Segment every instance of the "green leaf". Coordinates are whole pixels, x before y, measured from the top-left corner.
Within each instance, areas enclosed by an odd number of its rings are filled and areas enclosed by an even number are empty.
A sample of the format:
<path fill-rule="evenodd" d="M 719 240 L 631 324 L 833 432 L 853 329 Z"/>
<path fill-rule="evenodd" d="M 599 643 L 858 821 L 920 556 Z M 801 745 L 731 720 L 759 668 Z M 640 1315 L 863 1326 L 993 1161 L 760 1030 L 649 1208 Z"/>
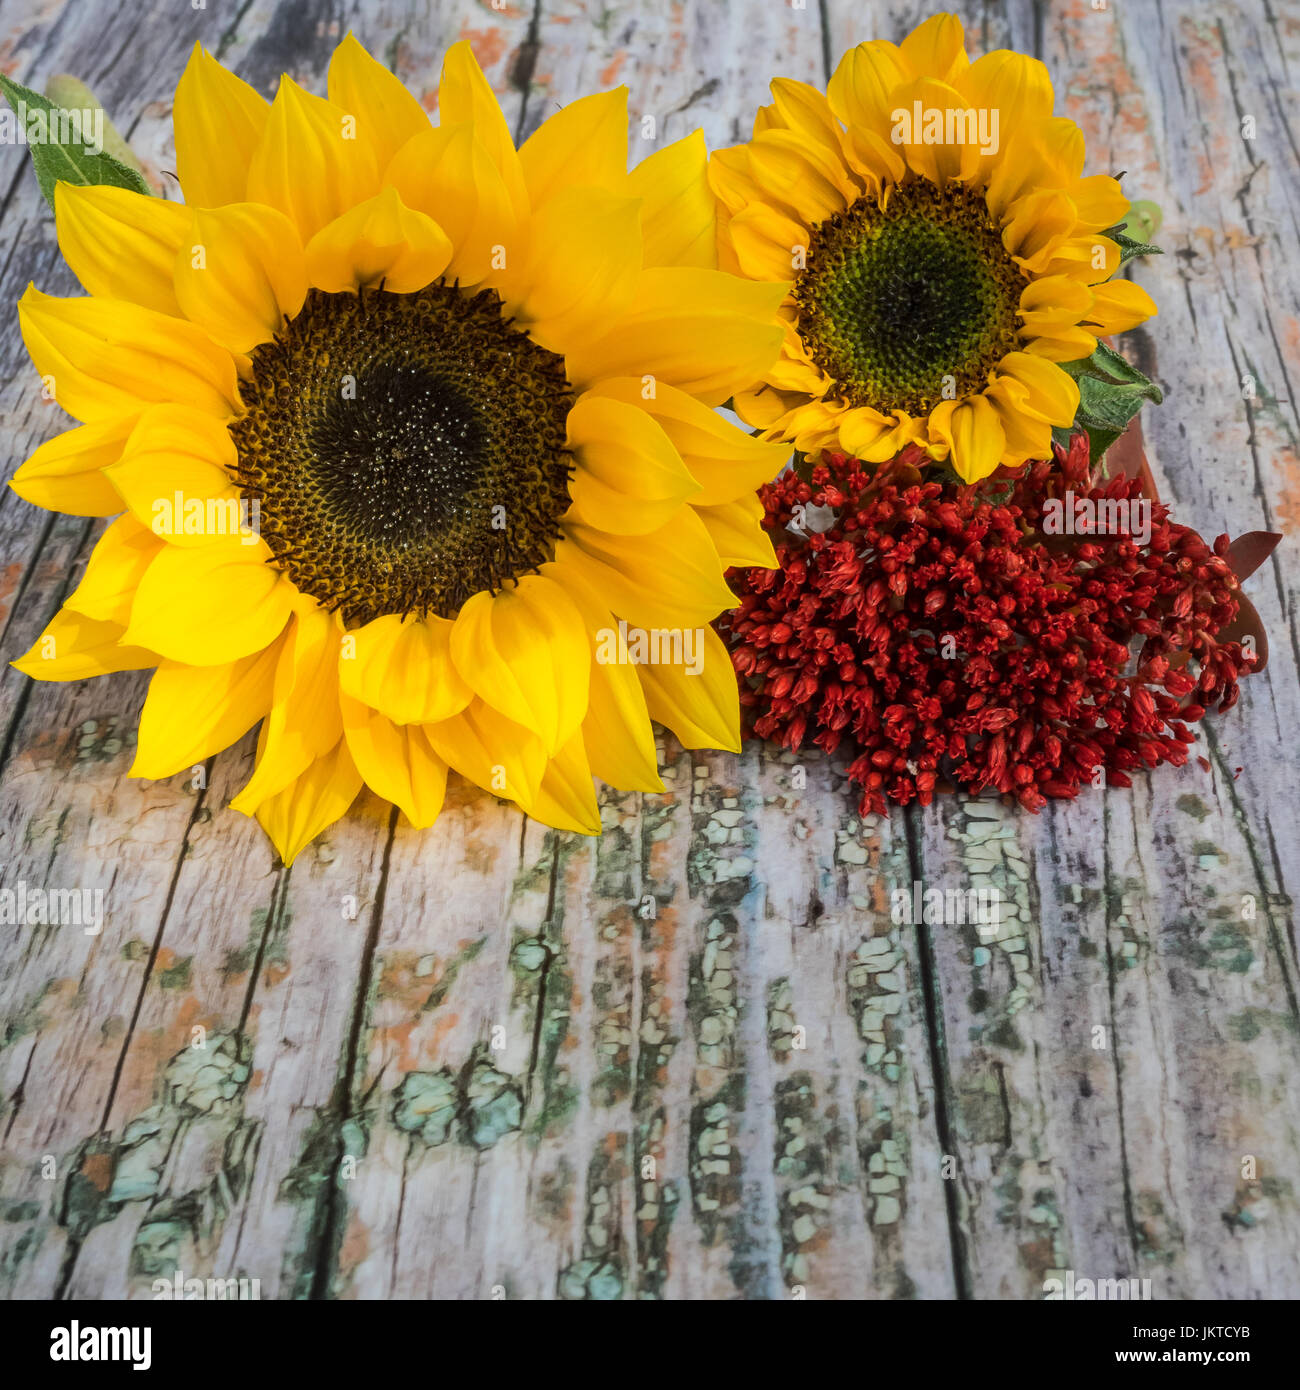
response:
<path fill-rule="evenodd" d="M 1163 253 L 1159 247 L 1129 235 L 1126 229 L 1132 224 L 1137 231 L 1141 224 L 1134 224 L 1132 218 L 1124 223 L 1118 224 L 1102 232 L 1101 235 L 1116 242 L 1120 249 L 1120 268 L 1136 257 Z"/>
<path fill-rule="evenodd" d="M 1123 432 L 1123 429 L 1112 429 L 1096 426 L 1084 426 L 1089 439 L 1089 454 L 1090 464 L 1094 467 L 1100 464 L 1109 448 L 1117 441 Z"/>
<path fill-rule="evenodd" d="M 1158 254 L 1163 254 L 1162 249 L 1152 244 L 1136 240 L 1123 233 L 1119 233 L 1112 238 L 1119 244 L 1121 256 L 1120 261 L 1120 268 L 1136 257 Z"/>
<path fill-rule="evenodd" d="M 102 114 L 103 128 L 103 150 L 110 157 L 144 175 L 144 168 L 132 149 L 108 117 L 101 104 L 84 82 L 67 74 L 56 74 L 45 84 L 45 96 L 59 109 L 85 109 Z"/>
<path fill-rule="evenodd" d="M 1141 386 L 1152 401 L 1158 404 L 1163 402 L 1163 391 L 1125 358 L 1108 346 L 1099 342 L 1091 358 L 1086 360 L 1094 367 L 1093 376 L 1103 373 L 1113 381 Z"/>
<path fill-rule="evenodd" d="M 1094 377 L 1084 377 L 1079 381 L 1080 401 L 1077 419 L 1082 423 L 1122 429 L 1137 412 L 1148 398 L 1148 391 L 1141 386 L 1133 384 L 1117 384 L 1102 381 Z"/>
<path fill-rule="evenodd" d="M 55 183 L 60 180 L 79 185 L 111 185 L 148 195 L 152 192 L 141 175 L 106 153 L 93 151 L 83 140 L 71 139 L 66 143 L 57 143 L 47 138 L 57 123 L 48 121 L 49 113 L 60 111 L 48 99 L 0 74 L 0 88 L 25 133 L 30 131 L 29 121 L 33 112 L 43 112 L 41 120 L 46 126 L 45 137 L 28 146 L 38 183 L 48 204 L 53 208 Z"/>
<path fill-rule="evenodd" d="M 1090 459 L 1097 464 L 1147 400 L 1159 403 L 1163 400 L 1163 390 L 1112 348 L 1100 343 L 1089 358 L 1059 365 L 1076 380 L 1080 398 L 1075 424 L 1085 429 L 1090 438 Z"/>

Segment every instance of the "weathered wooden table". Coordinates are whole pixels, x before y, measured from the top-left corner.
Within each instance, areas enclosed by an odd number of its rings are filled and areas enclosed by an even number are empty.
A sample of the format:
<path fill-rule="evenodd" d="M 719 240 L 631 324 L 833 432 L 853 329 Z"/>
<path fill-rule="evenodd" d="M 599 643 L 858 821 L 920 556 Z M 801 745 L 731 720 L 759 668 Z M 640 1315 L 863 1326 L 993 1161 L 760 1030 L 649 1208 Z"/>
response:
<path fill-rule="evenodd" d="M 1065 109 L 1085 127 L 1093 171 L 1127 170 L 1126 188 L 1163 205 L 1165 256 L 1138 269 L 1162 314 L 1125 344 L 1169 395 L 1147 418 L 1148 447 L 1163 494 L 1202 533 L 1291 528 L 1293 534 L 1249 586 L 1274 639 L 1269 670 L 1245 683 L 1240 709 L 1205 728 L 1191 765 L 1031 817 L 959 800 L 862 821 L 839 770 L 810 755 L 802 789 L 790 759 L 753 745 L 741 757 L 663 750 L 667 796 L 605 794 L 601 841 L 550 832 L 475 790 L 459 787 L 434 831 L 416 834 L 368 799 L 285 872 L 256 826 L 226 807 L 251 768 L 252 739 L 214 760 L 206 789 L 127 779 L 145 674 L 42 687 L 6 668 L 0 681 L 0 885 L 105 889 L 104 930 L 0 926 L 0 1289 L 5 1297 L 152 1295 L 155 1278 L 257 1278 L 262 1297 L 1041 1297 L 1048 1277 L 1150 1279 L 1152 1297 L 1300 1295 L 1300 1058 L 1296 939 L 1287 879 L 1297 879 L 1297 416 L 1300 385 L 1300 155 L 1295 128 L 1300 22 L 1297 0 L 971 0 L 961 6 L 974 49 L 1011 45 L 1045 58 Z M 714 144 L 743 138 L 771 74 L 822 82 L 843 48 L 866 37 L 901 37 L 927 7 L 859 0 L 537 0 L 535 11 L 471 1 L 209 0 L 205 5 L 0 0 L 0 67 L 33 86 L 64 70 L 86 79 L 170 193 L 170 94 L 196 37 L 268 94 L 282 69 L 322 91 L 328 54 L 348 25 L 431 104 L 444 46 L 468 36 L 520 134 L 578 93 L 626 81 L 634 117 L 655 114 L 660 142 L 702 125 Z M 13 465 L 61 426 L 22 350 L 12 305 L 26 284 L 75 292 L 22 150 L 1 149 L 0 420 Z M 7 492 L 0 504 L 0 619 L 6 660 L 26 649 L 76 580 L 97 524 L 41 513 Z M 913 883 L 998 887 L 1015 913 L 987 943 L 972 928 L 895 925 L 888 891 Z"/>

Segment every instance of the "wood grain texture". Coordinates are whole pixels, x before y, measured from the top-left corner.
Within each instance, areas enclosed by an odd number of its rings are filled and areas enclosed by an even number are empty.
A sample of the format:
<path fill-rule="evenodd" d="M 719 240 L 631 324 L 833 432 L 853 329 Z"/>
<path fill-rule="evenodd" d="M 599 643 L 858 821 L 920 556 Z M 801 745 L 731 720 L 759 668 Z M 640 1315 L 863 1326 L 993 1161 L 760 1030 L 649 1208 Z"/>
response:
<path fill-rule="evenodd" d="M 1297 1006 L 1295 742 L 1300 703 L 1295 536 L 1300 516 L 1300 154 L 1293 125 L 1300 68 L 1300 8 L 1291 0 L 970 0 L 959 5 L 972 49 L 1013 46 L 1042 56 L 1089 141 L 1089 164 L 1164 208 L 1163 255 L 1135 269 L 1162 312 L 1123 344 L 1168 393 L 1145 420 L 1152 468 L 1179 517 L 1208 535 L 1265 528 L 1293 533 L 1250 584 L 1273 641 L 1269 670 L 1245 682 L 1240 709 L 1206 726 L 1191 764 L 1030 817 L 963 800 L 861 820 L 840 766 L 752 745 L 739 757 L 662 747 L 666 795 L 603 793 L 600 841 L 551 832 L 473 789 L 454 785 L 442 820 L 421 834 L 368 798 L 286 872 L 229 799 L 251 771 L 251 738 L 211 762 L 205 788 L 127 779 L 144 674 L 37 687 L 6 666 L 0 674 L 0 883 L 105 889 L 105 930 L 0 928 L 0 1297 L 149 1296 L 155 1277 L 256 1277 L 263 1297 L 1040 1297 L 1048 1272 L 1151 1280 L 1153 1298 L 1300 1295 L 1300 1011 Z M 33 86 L 64 70 L 85 78 L 171 197 L 170 94 L 196 38 L 268 95 L 283 70 L 321 91 L 329 52 L 349 26 L 432 106 L 444 47 L 469 37 L 520 137 L 577 94 L 627 82 L 635 159 L 700 125 L 714 145 L 743 139 L 772 74 L 822 82 L 843 49 L 865 37 L 901 37 L 929 7 L 858 0 L 547 0 L 518 4 L 208 0 L 208 6 L 0 0 L 0 68 Z M 0 650 L 8 661 L 28 646 L 75 583 L 98 524 L 41 513 L 7 492 L 0 499 Z M 0 304 L 12 305 L 30 279 L 51 293 L 76 292 L 22 151 L 0 147 Z M 12 467 L 62 425 L 40 395 L 10 312 L 0 316 L 0 424 Z M 996 931 L 893 923 L 889 890 L 913 883 L 997 887 L 1015 912 Z"/>

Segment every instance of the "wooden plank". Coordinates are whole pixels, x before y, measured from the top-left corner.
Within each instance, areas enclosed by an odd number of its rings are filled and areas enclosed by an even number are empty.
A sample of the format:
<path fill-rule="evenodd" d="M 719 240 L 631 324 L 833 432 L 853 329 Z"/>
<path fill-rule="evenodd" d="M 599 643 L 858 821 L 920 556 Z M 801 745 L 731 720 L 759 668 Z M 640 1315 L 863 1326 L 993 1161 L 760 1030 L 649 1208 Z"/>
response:
<path fill-rule="evenodd" d="M 119 784 L 101 815 L 125 863 L 110 887 L 119 960 L 89 968 L 63 943 L 7 981 L 10 1018 L 31 1023 L 37 1038 L 5 1059 L 16 1078 L 5 1090 L 20 1097 L 36 1045 L 53 1053 L 66 1090 L 95 1094 L 94 1109 L 64 1101 L 52 1113 L 27 1111 L 40 1130 L 29 1137 L 7 1116 L 14 1153 L 57 1155 L 60 1195 L 40 1211 L 41 1176 L 30 1163 L 4 1170 L 14 1183 L 10 1210 L 32 1214 L 6 1230 L 14 1288 L 28 1297 L 63 1290 L 89 1296 L 148 1294 L 152 1278 L 168 1261 L 197 1276 L 246 1269 L 272 1293 L 306 1293 L 323 1280 L 342 1234 L 332 1172 L 343 1163 L 352 1100 L 346 1070 L 357 1010 L 364 1001 L 391 830 L 389 813 L 372 803 L 302 857 L 292 874 L 272 871 L 270 848 L 255 826 L 223 807 L 248 774 L 250 748 L 218 759 L 221 776 L 210 789 L 218 818 L 204 852 L 186 856 L 185 832 L 195 806 L 177 785 L 126 782 L 131 740 L 122 738 L 114 751 Z M 93 805 L 67 807 L 76 788 L 44 766 L 41 777 L 20 778 L 29 744 L 25 725 L 16 737 L 3 793 L 12 803 L 21 790 L 35 804 L 10 808 L 43 871 L 26 875 L 34 882 L 97 884 Z M 208 37 L 267 90 L 282 68 L 290 67 L 324 89 L 323 64 L 338 36 L 322 33 L 306 58 L 283 47 L 300 32 L 278 11 L 249 19 L 250 29 Z M 44 689 L 28 723 L 68 732 L 56 749 L 66 757 L 76 736 L 98 757 L 104 733 L 78 734 L 89 710 L 122 700 L 113 687 L 129 680 L 143 693 L 141 676 Z M 463 35 L 479 45 L 490 73 L 507 73 L 506 53 L 494 53 L 498 29 L 473 29 L 470 8 L 444 10 L 440 26 L 398 53 L 417 61 Z M 90 1004 L 104 1026 L 87 1029 L 80 1011 L 51 1020 L 40 1001 L 71 989 L 83 972 L 104 995 Z M 377 52 L 393 47 L 410 16 L 400 15 L 361 31 Z M 121 836 L 122 798 L 128 824 L 150 812 L 152 858 Z M 53 794 L 59 822 L 71 821 L 67 866 L 50 857 Z M 223 1077 L 215 1090 L 187 1083 L 209 1051 Z M 278 983 L 292 960 L 286 988 L 267 1000 L 274 1024 L 261 1034 L 262 989 Z M 191 1025 L 209 1030 L 204 1049 L 187 1051 Z M 232 879 L 230 865 L 248 860 L 258 864 L 244 879 Z M 172 1155 L 152 1188 L 147 1177 L 156 1158 Z M 102 776 L 79 799 L 104 796 Z M 165 133 L 170 109 L 160 102 L 156 122 Z M 16 880 L 26 868 L 24 860 L 6 865 Z M 353 899 L 351 924 L 341 915 L 344 899 Z M 189 37 L 172 56 L 183 64 Z M 78 1176 L 88 1161 L 93 1182 Z M 113 1186 L 120 1168 L 131 1180 Z"/>
<path fill-rule="evenodd" d="M 1272 719 L 1295 713 L 1296 667 L 1283 641 L 1267 673 L 1246 683 L 1242 711 L 1209 727 L 1198 750 L 1216 761 L 1213 782 L 1196 764 L 1034 819 L 946 803 L 915 816 L 923 882 L 944 889 L 995 885 L 1017 913 L 989 942 L 970 929 L 922 928 L 923 946 L 942 985 L 945 1085 L 960 1164 L 957 1194 L 966 1279 L 974 1296 L 1037 1297 L 1049 1272 L 1069 1267 L 1088 1277 L 1154 1277 L 1156 1296 L 1242 1292 L 1242 1260 L 1279 1278 L 1276 1258 L 1290 1236 L 1248 1242 L 1257 1226 L 1207 1219 L 1207 1211 L 1234 1212 L 1270 1192 L 1295 1190 L 1291 1148 L 1297 1098 L 1286 1078 L 1295 1046 L 1295 965 L 1282 867 L 1296 864 L 1294 828 L 1270 823 L 1288 796 L 1286 766 L 1266 753 L 1278 740 Z M 1040 28 L 1020 6 L 991 26 L 983 6 L 966 6 L 964 18 L 991 46 L 1010 42 L 1042 56 L 1058 79 L 1058 106 L 1082 123 L 1093 169 L 1128 169 L 1125 187 L 1164 206 L 1166 255 L 1135 272 L 1161 304 L 1161 316 L 1125 344 L 1170 389 L 1170 405 L 1146 412 L 1153 464 L 1178 517 L 1210 534 L 1271 526 L 1268 498 L 1286 494 L 1278 472 L 1254 486 L 1225 460 L 1245 456 L 1254 407 L 1237 392 L 1230 350 L 1208 357 L 1204 338 L 1243 312 L 1267 317 L 1268 295 L 1229 294 L 1197 275 L 1194 290 L 1180 245 L 1190 210 L 1229 207 L 1246 174 L 1229 100 L 1242 74 L 1211 70 L 1229 51 L 1202 7 L 1055 8 Z M 1255 25 L 1230 25 L 1254 59 L 1253 100 L 1265 111 L 1269 69 Z M 1219 753 L 1219 730 L 1239 748 L 1260 740 L 1249 765 L 1254 789 L 1234 783 Z M 1279 1137 L 1258 1164 L 1269 1176 L 1239 1188 L 1238 1172 L 1256 1128 Z M 1181 958 L 1204 956 L 1230 977 L 1199 976 L 1196 992 L 1174 988 Z M 1216 110 L 1191 118 L 1184 69 Z M 1244 1049 L 1235 1034 L 1255 1028 L 1255 1011 L 1270 1020 L 1268 1039 Z M 832 33 L 853 41 L 856 14 L 831 6 Z M 1248 893 L 1259 907 L 1254 924 L 1241 923 L 1226 905 Z M 1269 1218 L 1289 1232 L 1296 1215 L 1285 1194 Z M 1291 600 L 1275 611 L 1268 593 L 1269 628 L 1285 635 Z M 1213 151 L 1168 136 L 1180 130 L 1202 133 Z M 1218 1004 L 1218 1027 L 1204 1030 L 1204 998 Z M 1091 1027 L 1104 1028 L 1105 1050 L 1092 1052 Z M 1222 1087 L 1223 1049 L 1231 1051 L 1230 1087 Z M 1239 942 L 1226 957 L 1205 941 Z M 1209 431 L 1188 424 L 1188 400 Z M 1214 1123 L 1184 1121 L 1211 1106 Z M 894 37 L 920 16 L 899 14 Z M 1268 710 L 1263 727 L 1248 712 L 1260 703 Z M 1247 237 L 1221 235 L 1224 248 Z"/>
<path fill-rule="evenodd" d="M 127 780 L 144 677 L 130 674 L 92 683 L 36 689 L 6 666 L 3 681 L 3 784 L 0 795 L 5 883 L 105 891 L 105 929 L 94 937 L 72 927 L 8 928 L 8 967 L 0 984 L 0 1008 L 7 1020 L 0 1070 L 3 1077 L 5 1143 L 0 1185 L 8 1219 L 0 1280 L 8 1296 L 44 1297 L 66 1286 L 80 1241 L 92 1226 L 111 1186 L 110 1146 L 98 1136 L 117 1084 L 133 1020 L 154 965 L 167 960 L 155 952 L 169 891 L 200 801 L 175 790 Z M 94 22 L 66 23 L 65 13 L 25 14 L 21 42 L 11 43 L 6 66 L 21 81 L 40 86 L 55 72 L 73 70 L 84 76 L 125 130 L 133 130 L 146 102 L 137 73 L 183 63 L 186 45 L 141 7 L 117 31 L 132 56 L 113 63 Z M 73 583 L 95 526 L 76 518 L 50 518 L 7 492 L 3 503 L 5 564 L 18 604 L 5 625 L 5 655 L 16 656 L 30 644 Z M 5 261 L 3 293 L 9 304 L 33 276 L 50 293 L 74 293 L 77 284 L 56 255 L 52 219 L 23 158 L 6 170 L 5 226 L 15 230 L 15 246 Z M 63 427 L 56 406 L 43 402 L 17 331 L 16 314 L 0 323 L 0 349 L 5 359 L 5 421 L 19 461 L 38 440 Z M 195 11 L 192 32 L 216 43 L 217 18 Z"/>

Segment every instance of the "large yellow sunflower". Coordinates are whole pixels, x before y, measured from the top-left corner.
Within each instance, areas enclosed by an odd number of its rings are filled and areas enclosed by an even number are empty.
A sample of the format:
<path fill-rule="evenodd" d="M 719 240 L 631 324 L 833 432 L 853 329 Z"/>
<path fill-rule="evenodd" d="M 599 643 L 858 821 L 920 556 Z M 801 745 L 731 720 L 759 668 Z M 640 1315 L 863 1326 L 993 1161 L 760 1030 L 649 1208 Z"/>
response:
<path fill-rule="evenodd" d="M 550 825 L 596 834 L 600 825 L 592 774 L 622 788 L 660 790 L 650 719 L 665 723 L 689 746 L 739 747 L 732 665 L 708 621 L 735 602 L 722 577 L 728 564 L 775 564 L 753 489 L 777 470 L 784 451 L 731 427 L 712 409 L 766 369 L 779 351 L 781 285 L 751 283 L 717 269 L 714 206 L 699 132 L 627 170 L 626 89 L 590 96 L 559 111 L 516 151 L 500 108 L 466 43 L 448 50 L 439 90 L 440 124 L 350 35 L 332 56 L 325 100 L 284 79 L 270 104 L 196 46 L 177 90 L 173 116 L 183 205 L 110 187 L 57 186 L 56 224 L 63 255 L 91 297 L 58 300 L 29 287 L 19 306 L 24 339 L 49 391 L 81 425 L 41 446 L 12 482 L 30 502 L 79 515 L 119 516 L 99 539 L 80 585 L 18 668 L 53 681 L 154 666 L 132 775 L 161 779 L 204 760 L 262 720 L 255 771 L 232 805 L 258 817 L 286 862 L 345 811 L 364 782 L 422 827 L 439 815 L 449 767 Z M 686 632 L 654 667 L 602 659 L 620 620 L 637 630 Z"/>
<path fill-rule="evenodd" d="M 1101 232 L 1123 223 L 1129 206 L 1115 178 L 1083 177 L 1084 137 L 1073 121 L 1052 114 L 1055 94 L 1042 62 L 1007 50 L 968 60 L 959 19 L 944 13 L 927 20 L 901 43 L 865 42 L 843 56 L 825 95 L 804 83 L 779 78 L 772 83 L 773 104 L 759 110 L 750 143 L 714 152 L 709 177 L 719 201 L 720 263 L 758 282 L 794 281 L 783 309 L 785 337 L 780 361 L 735 400 L 739 414 L 771 439 L 790 441 L 807 452 L 836 447 L 875 463 L 914 441 L 970 481 L 1049 453 L 1052 428 L 1073 422 L 1080 398 L 1073 378 L 1057 364 L 1089 357 L 1099 335 L 1129 329 L 1156 312 L 1149 295 L 1132 283 L 1111 278 L 1120 265 L 1120 246 Z"/>

